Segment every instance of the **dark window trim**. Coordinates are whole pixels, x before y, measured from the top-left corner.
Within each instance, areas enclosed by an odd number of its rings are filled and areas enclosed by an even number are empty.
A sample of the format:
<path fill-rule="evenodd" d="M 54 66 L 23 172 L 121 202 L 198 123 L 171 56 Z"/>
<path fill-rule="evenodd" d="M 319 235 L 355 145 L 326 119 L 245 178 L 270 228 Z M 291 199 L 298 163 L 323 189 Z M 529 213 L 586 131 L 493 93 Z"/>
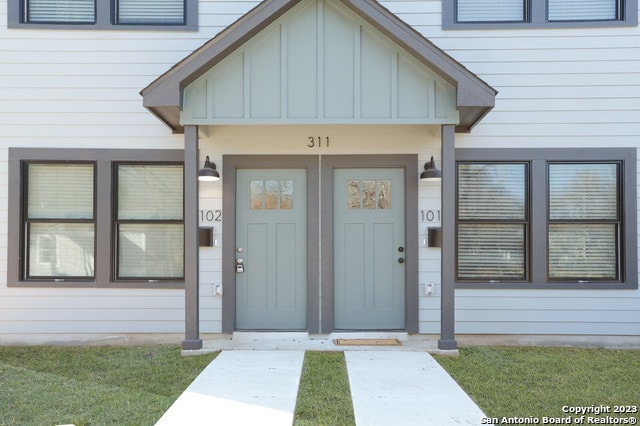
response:
<path fill-rule="evenodd" d="M 529 266 L 529 282 L 514 282 L 456 281 L 455 287 L 462 289 L 599 289 L 603 290 L 624 289 L 638 289 L 637 242 L 637 190 L 636 186 L 637 152 L 635 148 L 595 148 L 591 149 L 571 148 L 547 149 L 496 149 L 458 148 L 456 152 L 456 162 L 502 162 L 527 161 L 531 163 L 530 170 L 529 205 L 531 209 L 530 214 L 530 240 L 527 249 L 530 253 Z M 617 162 L 621 163 L 620 194 L 622 203 L 621 208 L 620 277 L 620 282 L 602 281 L 581 282 L 573 281 L 548 281 L 547 276 L 547 231 L 547 163 L 564 161 L 578 162 Z M 453 251 L 454 258 L 447 261 L 454 262 L 457 254 Z M 449 184 L 458 185 L 454 182 Z"/>
<path fill-rule="evenodd" d="M 147 289 L 160 288 L 169 289 L 173 288 L 182 289 L 185 285 L 184 280 L 171 280 L 155 282 L 136 280 L 123 280 L 115 281 L 112 272 L 112 255 L 113 251 L 112 230 L 112 180 L 113 172 L 112 163 L 117 162 L 166 163 L 183 164 L 184 154 L 182 150 L 149 150 L 73 149 L 49 149 L 9 148 L 8 211 L 8 249 L 7 287 L 88 288 L 138 288 Z M 24 249 L 21 242 L 22 223 L 24 212 L 22 178 L 21 170 L 23 162 L 46 162 L 62 163 L 96 162 L 95 211 L 96 230 L 95 239 L 96 249 L 95 254 L 96 262 L 93 279 L 81 280 L 24 280 L 21 272 Z"/>
<path fill-rule="evenodd" d="M 30 23 L 25 21 L 24 15 L 25 0 L 8 0 L 7 7 L 7 28 L 34 29 L 81 30 L 143 30 L 147 31 L 151 30 L 158 31 L 198 31 L 198 0 L 184 0 L 185 7 L 183 24 L 117 24 L 116 19 L 115 4 L 116 0 L 96 0 L 95 23 Z"/>
<path fill-rule="evenodd" d="M 612 27 L 630 27 L 638 25 L 638 0 L 619 0 L 618 6 L 621 10 L 619 11 L 620 19 L 614 20 L 600 20 L 552 21 L 547 20 L 547 1 L 526 1 L 525 18 L 525 22 L 456 22 L 456 0 L 443 0 L 442 8 L 442 29 L 447 30 L 510 29 L 534 29 L 567 28 L 589 28 Z"/>

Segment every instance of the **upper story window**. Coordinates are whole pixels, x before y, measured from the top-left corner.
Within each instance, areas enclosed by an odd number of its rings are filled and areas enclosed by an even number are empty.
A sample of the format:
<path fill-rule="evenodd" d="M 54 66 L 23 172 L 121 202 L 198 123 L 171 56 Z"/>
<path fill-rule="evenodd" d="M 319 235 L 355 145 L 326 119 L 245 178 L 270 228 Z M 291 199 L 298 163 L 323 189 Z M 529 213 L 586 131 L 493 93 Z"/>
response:
<path fill-rule="evenodd" d="M 637 0 L 549 0 L 545 1 L 527 0 L 444 0 L 443 5 L 443 29 L 475 29 L 524 28 L 614 26 L 637 26 Z"/>
<path fill-rule="evenodd" d="M 197 0 L 9 0 L 9 27 L 36 28 L 95 29 L 141 29 L 190 30 L 197 29 Z"/>

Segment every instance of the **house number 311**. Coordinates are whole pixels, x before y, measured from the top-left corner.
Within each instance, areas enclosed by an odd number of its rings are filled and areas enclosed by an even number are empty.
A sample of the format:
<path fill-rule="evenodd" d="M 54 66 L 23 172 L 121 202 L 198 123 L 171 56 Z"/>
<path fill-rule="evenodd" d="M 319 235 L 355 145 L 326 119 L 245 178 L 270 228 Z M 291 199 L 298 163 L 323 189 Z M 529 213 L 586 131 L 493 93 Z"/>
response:
<path fill-rule="evenodd" d="M 307 139 L 308 142 L 307 145 L 308 148 L 329 148 L 330 143 L 330 139 L 329 136 L 309 136 Z"/>

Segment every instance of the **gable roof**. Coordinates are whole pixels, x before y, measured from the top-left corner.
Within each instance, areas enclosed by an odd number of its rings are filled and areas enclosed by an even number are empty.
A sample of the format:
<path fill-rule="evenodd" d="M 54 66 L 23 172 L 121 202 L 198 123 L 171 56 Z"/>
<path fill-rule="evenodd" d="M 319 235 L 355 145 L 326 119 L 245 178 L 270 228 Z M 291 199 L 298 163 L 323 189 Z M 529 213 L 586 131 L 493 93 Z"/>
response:
<path fill-rule="evenodd" d="M 180 122 L 180 112 L 183 106 L 183 92 L 186 87 L 235 51 L 276 20 L 303 0 L 264 0 L 253 9 L 175 65 L 141 91 L 144 106 L 176 133 L 182 133 L 184 130 Z M 457 132 L 467 132 L 485 116 L 495 105 L 496 90 L 490 86 L 389 11 L 374 0 L 337 0 L 346 7 L 412 55 L 414 59 L 423 64 L 456 88 L 456 107 L 460 113 L 460 121 L 456 128 Z"/>

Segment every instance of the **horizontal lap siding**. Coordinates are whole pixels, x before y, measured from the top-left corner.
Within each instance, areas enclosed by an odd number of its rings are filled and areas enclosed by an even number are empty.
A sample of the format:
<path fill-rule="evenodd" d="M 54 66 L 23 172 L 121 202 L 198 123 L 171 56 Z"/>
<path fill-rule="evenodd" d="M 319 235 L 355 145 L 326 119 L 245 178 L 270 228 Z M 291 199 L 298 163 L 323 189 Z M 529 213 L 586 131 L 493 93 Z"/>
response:
<path fill-rule="evenodd" d="M 127 31 L 62 31 L 6 29 L 6 0 L 0 0 L 0 37 L 3 53 L 0 57 L 0 180 L 7 182 L 7 147 L 66 147 L 182 149 L 183 136 L 173 134 L 143 107 L 139 91 L 161 74 L 259 3 L 255 1 L 200 1 L 199 32 Z M 637 28 L 617 28 L 550 30 L 446 31 L 441 30 L 441 0 L 421 1 L 385 1 L 381 3 L 499 91 L 495 107 L 470 134 L 456 134 L 457 147 L 563 147 L 638 146 L 640 127 L 635 118 L 640 111 L 640 34 Z M 181 290 L 66 289 L 6 288 L 7 195 L 5 185 L 0 187 L 0 334 L 23 333 L 100 333 L 153 332 L 181 333 L 184 329 L 184 296 Z M 640 334 L 640 291 L 457 290 L 456 297 L 457 333 L 569 334 Z M 419 223 L 419 285 L 420 332 L 437 334 L 440 330 L 440 250 L 423 246 L 428 227 L 439 223 Z M 221 282 L 221 222 L 213 224 L 218 247 L 201 249 L 201 333 L 220 332 L 220 298 L 213 296 L 213 285 Z M 436 185 L 420 183 L 418 204 L 421 211 L 441 208 Z M 217 185 L 201 188 L 201 210 L 222 208 L 222 193 Z M 440 165 L 437 135 L 428 135 L 429 143 L 410 149 L 419 154 L 420 167 L 433 154 Z M 200 150 L 202 155 L 211 154 L 221 166 L 221 155 L 217 155 L 214 130 L 211 143 Z M 385 152 L 385 148 L 373 146 L 352 151 L 364 153 Z M 423 287 L 427 283 L 435 284 L 435 296 L 423 296 Z M 280 144 L 281 152 L 289 152 L 289 146 Z M 255 153 L 265 149 L 254 146 Z"/>
<path fill-rule="evenodd" d="M 403 1 L 383 1 L 383 5 L 395 13 L 497 90 L 496 106 L 471 133 L 456 135 L 456 147 L 529 147 L 638 147 L 640 143 L 640 125 L 637 118 L 640 114 L 640 33 L 637 28 L 629 28 L 443 31 L 441 27 L 441 2 L 435 0 L 423 2 Z M 488 334 L 640 334 L 640 290 L 605 291 L 561 290 L 456 290 L 456 332 Z M 436 299 L 421 298 L 421 325 L 426 330 L 439 321 L 439 312 L 434 308 Z"/>
<path fill-rule="evenodd" d="M 7 29 L 6 0 L 0 0 L 0 36 L 2 53 L 0 57 L 0 181 L 5 183 L 0 186 L 0 341 L 28 341 L 28 336 L 51 335 L 139 333 L 184 333 L 184 294 L 183 290 L 10 288 L 6 287 L 7 217 L 7 147 L 45 147 L 183 149 L 183 135 L 175 135 L 143 107 L 139 91 L 172 66 L 255 6 L 257 2 L 231 1 L 200 2 L 200 32 L 152 31 L 83 31 Z M 221 262 L 203 251 L 201 297 L 201 333 L 220 332 L 220 297 L 213 297 L 213 283 L 221 281 L 211 275 L 219 274 Z"/>

